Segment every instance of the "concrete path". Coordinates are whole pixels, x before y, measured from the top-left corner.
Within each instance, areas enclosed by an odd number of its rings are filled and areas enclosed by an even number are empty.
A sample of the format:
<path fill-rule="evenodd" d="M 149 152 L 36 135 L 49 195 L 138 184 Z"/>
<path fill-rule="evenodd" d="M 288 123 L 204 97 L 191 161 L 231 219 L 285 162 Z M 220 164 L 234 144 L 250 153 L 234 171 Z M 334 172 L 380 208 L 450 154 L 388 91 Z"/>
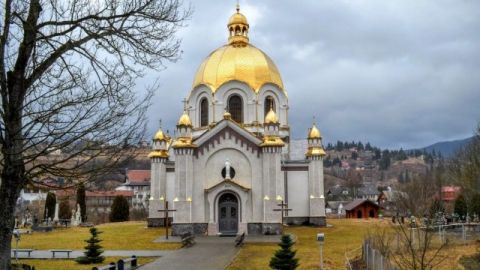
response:
<path fill-rule="evenodd" d="M 177 250 L 163 256 L 157 260 L 151 263 L 141 267 L 138 269 L 145 270 L 161 270 L 166 269 L 170 270 L 183 269 L 197 269 L 220 270 L 225 269 L 236 256 L 240 249 L 235 247 L 235 237 L 204 236 L 195 238 L 196 243 L 193 247 Z M 246 236 L 245 242 L 249 242 L 278 243 L 280 240 L 280 236 Z M 171 237 L 167 240 L 163 237 L 156 239 L 155 242 L 180 242 L 180 237 Z"/>
<path fill-rule="evenodd" d="M 223 270 L 232 261 L 240 249 L 235 247 L 235 237 L 196 237 L 196 243 L 193 247 L 180 249 L 172 252 L 153 262 L 139 268 L 142 270 L 161 270 L 166 269 L 170 270 L 181 269 L 196 269 Z M 179 240 L 174 238 L 169 241 Z"/>
<path fill-rule="evenodd" d="M 138 257 L 161 257 L 165 256 L 170 253 L 174 252 L 174 250 L 107 250 L 101 255 L 111 257 L 113 256 L 118 257 L 129 257 L 135 255 Z M 30 258 L 35 259 L 52 259 L 52 252 L 49 250 L 34 250 L 31 254 Z M 70 258 L 76 258 L 84 255 L 84 250 L 74 250 L 70 254 Z M 67 259 L 67 254 L 65 253 L 55 253 L 55 259 Z M 18 258 L 29 258 L 27 253 L 23 252 L 18 252 Z M 13 250 L 10 257 L 15 258 Z"/>

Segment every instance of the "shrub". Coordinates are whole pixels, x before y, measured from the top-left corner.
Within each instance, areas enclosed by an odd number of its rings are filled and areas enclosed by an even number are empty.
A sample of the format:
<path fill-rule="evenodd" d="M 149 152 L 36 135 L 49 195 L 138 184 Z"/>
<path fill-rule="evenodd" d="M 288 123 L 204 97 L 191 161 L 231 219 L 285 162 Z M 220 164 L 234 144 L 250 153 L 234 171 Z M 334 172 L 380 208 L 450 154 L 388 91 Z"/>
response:
<path fill-rule="evenodd" d="M 82 222 L 86 222 L 86 211 L 85 192 L 85 187 L 83 183 L 80 183 L 77 189 L 76 198 L 77 199 L 77 203 L 80 207 L 81 220 Z"/>
<path fill-rule="evenodd" d="M 110 220 L 112 222 L 117 222 L 128 221 L 129 219 L 129 205 L 127 199 L 123 196 L 116 196 L 111 207 Z"/>

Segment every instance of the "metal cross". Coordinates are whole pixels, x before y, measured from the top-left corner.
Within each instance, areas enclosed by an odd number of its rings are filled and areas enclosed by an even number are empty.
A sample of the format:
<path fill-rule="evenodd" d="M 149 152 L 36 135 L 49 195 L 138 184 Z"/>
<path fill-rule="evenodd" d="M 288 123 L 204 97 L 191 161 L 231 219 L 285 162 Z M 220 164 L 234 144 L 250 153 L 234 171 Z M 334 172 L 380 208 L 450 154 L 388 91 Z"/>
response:
<path fill-rule="evenodd" d="M 168 206 L 168 202 L 169 201 L 165 200 L 165 205 L 163 210 L 158 210 L 158 212 L 161 212 L 165 213 L 165 223 L 166 235 L 166 239 L 168 239 L 168 235 L 169 219 L 169 215 L 168 217 L 169 212 L 174 212 L 177 210 L 173 209 L 169 209 Z"/>
<path fill-rule="evenodd" d="M 280 204 L 277 205 L 281 207 L 278 209 L 273 209 L 273 211 L 281 211 L 281 223 L 283 227 L 284 222 L 284 218 L 288 212 L 293 210 L 288 208 L 288 204 L 286 203 L 282 200 Z"/>
<path fill-rule="evenodd" d="M 184 102 L 184 111 L 188 110 L 187 109 L 187 102 L 188 102 L 186 98 L 185 97 L 182 101 L 183 104 Z"/>

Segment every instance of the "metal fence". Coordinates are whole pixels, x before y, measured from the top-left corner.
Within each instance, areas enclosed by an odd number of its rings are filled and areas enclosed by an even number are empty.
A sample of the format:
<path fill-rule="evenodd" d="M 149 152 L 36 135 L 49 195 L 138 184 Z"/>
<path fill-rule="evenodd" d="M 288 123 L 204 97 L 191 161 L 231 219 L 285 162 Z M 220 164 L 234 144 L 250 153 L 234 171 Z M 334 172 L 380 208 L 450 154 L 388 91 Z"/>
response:
<path fill-rule="evenodd" d="M 369 270 L 399 270 L 399 268 L 389 261 L 388 257 L 384 256 L 379 250 L 375 249 L 370 240 L 368 239 L 366 240 L 365 240 L 362 246 L 362 258 L 366 265 L 366 269 Z"/>

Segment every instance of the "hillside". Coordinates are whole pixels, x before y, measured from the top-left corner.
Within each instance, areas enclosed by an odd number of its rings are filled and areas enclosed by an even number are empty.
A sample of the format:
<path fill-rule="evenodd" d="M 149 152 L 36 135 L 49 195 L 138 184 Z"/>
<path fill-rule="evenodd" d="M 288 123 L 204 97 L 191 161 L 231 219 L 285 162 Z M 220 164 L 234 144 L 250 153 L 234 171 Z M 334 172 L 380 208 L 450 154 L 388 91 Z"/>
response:
<path fill-rule="evenodd" d="M 464 139 L 450 141 L 438 142 L 423 148 L 417 149 L 422 151 L 424 150 L 427 152 L 432 153 L 434 150 L 436 153 L 440 153 L 445 157 L 449 157 L 453 156 L 456 152 L 466 145 L 472 141 L 473 137 L 472 137 Z"/>

